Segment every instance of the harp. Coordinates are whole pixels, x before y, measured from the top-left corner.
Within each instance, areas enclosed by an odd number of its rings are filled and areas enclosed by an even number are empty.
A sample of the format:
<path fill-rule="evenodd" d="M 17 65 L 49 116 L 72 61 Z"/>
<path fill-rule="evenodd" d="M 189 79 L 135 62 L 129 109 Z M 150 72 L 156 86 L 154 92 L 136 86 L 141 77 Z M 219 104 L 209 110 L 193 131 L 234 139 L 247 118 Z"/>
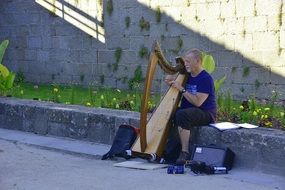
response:
<path fill-rule="evenodd" d="M 140 134 L 132 147 L 132 155 L 147 159 L 154 160 L 162 155 L 166 142 L 168 135 L 169 128 L 171 124 L 171 119 L 178 105 L 181 96 L 178 90 L 170 87 L 164 95 L 159 104 L 154 111 L 151 116 L 147 120 L 148 109 L 148 105 L 149 95 L 151 90 L 152 82 L 154 74 L 157 64 L 161 67 L 163 71 L 169 74 L 174 74 L 179 73 L 174 81 L 178 81 L 183 84 L 184 84 L 186 80 L 186 71 L 183 60 L 179 61 L 176 66 L 171 66 L 165 58 L 157 41 L 155 41 L 152 48 L 150 55 L 144 87 L 144 91 L 141 105 L 140 124 Z"/>

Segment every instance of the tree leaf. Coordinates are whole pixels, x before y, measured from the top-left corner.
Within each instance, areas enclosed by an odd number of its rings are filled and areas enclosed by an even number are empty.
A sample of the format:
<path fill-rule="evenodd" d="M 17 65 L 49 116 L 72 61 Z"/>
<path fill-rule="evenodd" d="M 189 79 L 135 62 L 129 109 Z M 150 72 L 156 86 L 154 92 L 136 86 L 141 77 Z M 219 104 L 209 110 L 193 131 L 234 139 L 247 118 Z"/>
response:
<path fill-rule="evenodd" d="M 214 83 L 216 94 L 219 94 L 217 93 L 221 90 L 220 89 L 226 78 L 226 76 L 221 77 L 223 78 L 214 81 Z"/>
<path fill-rule="evenodd" d="M 9 43 L 9 40 L 4 40 L 0 45 L 0 63 L 2 63 L 3 57 L 6 49 Z"/>
<path fill-rule="evenodd" d="M 215 62 L 213 57 L 212 56 L 212 55 L 207 54 L 204 52 L 202 53 L 203 57 L 203 61 L 202 65 L 205 70 L 209 73 L 211 74 L 212 73 L 215 71 Z"/>
<path fill-rule="evenodd" d="M 5 78 L 9 75 L 9 71 L 4 65 L 0 64 L 0 75 L 1 75 Z"/>

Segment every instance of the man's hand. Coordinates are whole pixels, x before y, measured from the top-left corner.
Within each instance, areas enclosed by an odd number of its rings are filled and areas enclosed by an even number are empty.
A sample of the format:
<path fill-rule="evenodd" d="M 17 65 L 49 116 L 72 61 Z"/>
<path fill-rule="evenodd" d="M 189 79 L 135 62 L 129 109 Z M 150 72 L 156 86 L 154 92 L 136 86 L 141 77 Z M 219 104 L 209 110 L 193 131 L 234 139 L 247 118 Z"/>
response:
<path fill-rule="evenodd" d="M 176 75 L 166 75 L 165 80 L 166 84 L 168 84 L 168 85 L 177 89 L 180 91 L 184 89 L 183 87 L 179 82 L 175 81 L 176 77 Z"/>

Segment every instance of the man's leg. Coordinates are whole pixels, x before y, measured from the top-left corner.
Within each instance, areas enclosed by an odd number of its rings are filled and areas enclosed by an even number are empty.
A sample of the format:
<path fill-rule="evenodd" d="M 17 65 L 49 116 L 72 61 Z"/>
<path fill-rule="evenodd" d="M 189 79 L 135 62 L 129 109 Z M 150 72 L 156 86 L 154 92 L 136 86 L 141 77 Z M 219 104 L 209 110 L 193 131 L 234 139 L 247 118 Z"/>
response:
<path fill-rule="evenodd" d="M 175 123 L 178 127 L 178 130 L 180 139 L 182 146 L 182 150 L 180 155 L 178 159 L 177 158 L 177 163 L 182 163 L 189 159 L 190 159 L 189 148 L 189 144 L 191 132 L 190 129 L 195 126 L 199 126 L 206 125 L 210 123 L 212 118 L 210 114 L 198 108 L 190 108 L 186 109 L 178 110 L 175 116 Z"/>
<path fill-rule="evenodd" d="M 190 134 L 190 130 L 184 129 L 179 126 L 178 125 L 179 134 L 182 147 L 182 151 L 185 152 L 189 153 L 189 144 Z"/>

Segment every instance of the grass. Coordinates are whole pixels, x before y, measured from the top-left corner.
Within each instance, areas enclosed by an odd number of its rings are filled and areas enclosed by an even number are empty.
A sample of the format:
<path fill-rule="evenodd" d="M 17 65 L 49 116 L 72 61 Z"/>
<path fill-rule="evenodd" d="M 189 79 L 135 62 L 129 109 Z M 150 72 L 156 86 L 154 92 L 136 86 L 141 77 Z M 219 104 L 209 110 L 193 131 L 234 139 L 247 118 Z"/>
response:
<path fill-rule="evenodd" d="M 32 99 L 44 101 L 48 101 L 65 104 L 69 104 L 82 105 L 90 107 L 96 107 L 135 111 L 140 111 L 142 92 L 135 88 L 132 90 L 124 90 L 108 88 L 96 88 L 94 87 L 84 88 L 80 86 L 46 85 L 36 85 L 28 83 L 22 83 L 14 86 L 14 87 L 9 93 L 11 96 L 23 99 Z M 218 122 L 225 121 L 229 121 L 237 123 L 249 123 L 264 127 L 273 128 L 285 130 L 285 105 L 276 105 L 277 95 L 276 91 L 273 93 L 271 99 L 264 102 L 257 102 L 254 97 L 242 102 L 233 100 L 232 95 L 229 91 L 226 95 L 220 93 L 217 97 L 218 111 Z M 161 96 L 158 94 L 151 94 L 149 105 L 149 112 L 152 112 L 156 106 L 160 101 Z"/>
<path fill-rule="evenodd" d="M 31 99 L 45 101 L 49 101 L 58 103 L 69 104 L 82 105 L 92 107 L 99 107 L 117 109 L 121 109 L 133 111 L 140 111 L 141 98 L 142 92 L 135 89 L 131 91 L 125 90 L 123 91 L 118 89 L 106 88 L 95 88 L 93 87 L 85 88 L 78 86 L 49 85 L 36 85 L 28 83 L 23 83 L 15 86 L 9 93 L 13 97 L 24 99 Z M 152 94 L 150 99 L 149 106 L 150 111 L 155 107 L 155 102 L 159 102 L 160 96 L 156 94 Z"/>

